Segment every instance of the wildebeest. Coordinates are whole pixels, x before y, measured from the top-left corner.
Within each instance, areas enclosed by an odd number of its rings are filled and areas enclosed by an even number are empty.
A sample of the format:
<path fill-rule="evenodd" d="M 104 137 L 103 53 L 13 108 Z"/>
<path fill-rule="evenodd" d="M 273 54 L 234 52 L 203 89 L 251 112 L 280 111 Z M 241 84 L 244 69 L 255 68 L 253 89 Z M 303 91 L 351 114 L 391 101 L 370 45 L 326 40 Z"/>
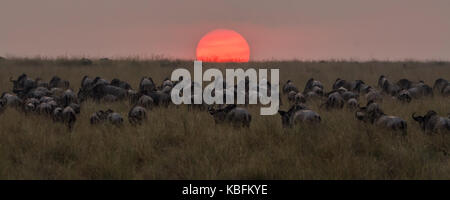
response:
<path fill-rule="evenodd" d="M 397 98 L 399 101 L 408 103 L 411 102 L 412 98 L 410 92 L 408 90 L 404 89 L 398 93 Z"/>
<path fill-rule="evenodd" d="M 295 95 L 294 102 L 295 103 L 297 104 L 302 103 L 306 103 L 306 98 L 302 93 L 298 93 Z"/>
<path fill-rule="evenodd" d="M 76 114 L 74 110 L 70 107 L 69 106 L 65 108 L 64 108 L 62 112 L 63 121 L 67 126 L 71 131 L 73 128 L 73 126 L 76 121 Z"/>
<path fill-rule="evenodd" d="M 152 107 L 154 103 L 153 99 L 150 97 L 146 95 L 142 95 L 138 100 L 136 103 L 138 105 L 148 109 Z"/>
<path fill-rule="evenodd" d="M 394 96 L 396 96 L 401 90 L 400 86 L 396 85 L 398 84 L 393 83 L 388 80 L 385 80 L 383 86 L 382 85 L 383 92 L 384 92 L 389 95 Z"/>
<path fill-rule="evenodd" d="M 442 91 L 442 89 L 446 87 L 449 83 L 449 81 L 445 79 L 441 78 L 437 79 L 434 83 L 433 88 L 433 90 L 439 91 L 438 92 Z"/>
<path fill-rule="evenodd" d="M 54 76 L 54 78 L 53 76 L 49 83 L 49 88 L 58 88 L 67 89 L 71 86 L 70 85 L 69 81 L 65 80 L 63 80 L 59 77 L 58 76 Z"/>
<path fill-rule="evenodd" d="M 63 113 L 63 109 L 60 107 L 58 107 L 54 109 L 52 114 L 52 118 L 54 122 L 64 122 Z"/>
<path fill-rule="evenodd" d="M 71 103 L 67 106 L 70 107 L 74 110 L 76 114 L 79 114 L 81 111 L 81 106 L 79 104 L 75 103 Z"/>
<path fill-rule="evenodd" d="M 113 112 L 109 114 L 108 114 L 107 118 L 110 123 L 117 126 L 121 126 L 122 125 L 124 120 L 123 119 L 123 118 L 119 113 Z"/>
<path fill-rule="evenodd" d="M 216 124 L 224 123 L 230 123 L 236 127 L 240 126 L 249 127 L 251 122 L 252 117 L 248 110 L 244 108 L 238 107 L 234 104 L 229 104 L 231 105 L 228 105 L 223 108 L 216 109 L 212 107 L 211 106 L 208 110 L 209 112 L 213 117 Z"/>
<path fill-rule="evenodd" d="M 450 119 L 447 117 L 442 117 L 438 115 L 435 111 L 431 110 L 430 110 L 423 116 L 415 116 L 416 112 L 412 114 L 412 118 L 419 123 L 422 130 L 427 133 L 436 132 L 444 132 L 449 133 L 450 131 Z"/>
<path fill-rule="evenodd" d="M 424 96 L 433 96 L 433 90 L 430 86 L 426 85 L 423 81 L 418 82 L 420 83 L 414 84 L 414 82 L 408 90 L 412 97 L 417 99 Z"/>
<path fill-rule="evenodd" d="M 139 85 L 139 93 L 143 94 L 148 95 L 152 92 L 156 90 L 155 83 L 154 83 L 152 78 L 150 77 L 143 77 L 140 82 Z"/>
<path fill-rule="evenodd" d="M 305 86 L 305 88 L 303 92 L 303 94 L 307 94 L 309 92 L 313 92 L 320 96 L 323 95 L 323 91 L 324 87 L 322 83 L 320 81 L 316 80 L 313 78 L 312 78 L 308 80 Z"/>
<path fill-rule="evenodd" d="M 110 84 L 113 86 L 114 86 L 127 90 L 133 89 L 132 88 L 127 82 L 120 80 L 116 78 L 112 80 Z"/>
<path fill-rule="evenodd" d="M 290 91 L 287 96 L 289 102 L 291 102 L 291 103 L 295 101 L 295 97 L 297 93 L 298 92 L 292 91 Z"/>
<path fill-rule="evenodd" d="M 353 110 L 357 108 L 358 108 L 358 100 L 355 98 L 351 98 L 346 101 L 346 105 L 348 109 Z"/>
<path fill-rule="evenodd" d="M 300 92 L 296 93 L 295 91 L 291 91 L 290 93 L 289 91 L 288 97 L 288 101 L 294 104 L 302 103 L 306 103 L 306 99 L 304 95 L 301 93 Z"/>
<path fill-rule="evenodd" d="M 383 88 L 384 83 L 388 80 L 387 79 L 384 75 L 381 75 L 378 80 L 378 86 L 379 88 Z"/>
<path fill-rule="evenodd" d="M 25 114 L 32 113 L 36 111 L 37 107 L 41 102 L 42 101 L 40 101 L 35 98 L 29 98 L 25 100 L 23 104 L 22 109 Z"/>
<path fill-rule="evenodd" d="M 107 95 L 111 95 L 116 97 L 119 100 L 126 98 L 127 90 L 124 89 L 119 87 L 107 84 L 101 83 L 100 84 L 96 84 L 93 88 L 93 95 L 94 99 L 100 100 Z"/>
<path fill-rule="evenodd" d="M 326 109 L 339 108 L 343 108 L 343 107 L 345 103 L 344 99 L 339 91 L 335 90 L 330 92 L 329 92 L 327 96 L 328 96 L 327 100 L 319 107 L 321 107 L 325 106 Z"/>
<path fill-rule="evenodd" d="M 381 93 L 375 89 L 371 87 L 370 86 L 367 90 L 367 93 L 365 95 L 366 100 L 369 102 L 369 101 L 376 102 L 381 102 L 383 101 L 383 97 Z"/>
<path fill-rule="evenodd" d="M 445 97 L 449 97 L 450 95 L 450 83 L 448 84 L 446 84 L 448 85 L 441 90 L 441 94 Z"/>
<path fill-rule="evenodd" d="M 73 103 L 78 103 L 78 98 L 76 94 L 70 89 L 66 89 L 68 90 L 65 90 L 60 98 L 60 104 L 64 107 L 68 106 Z"/>
<path fill-rule="evenodd" d="M 40 103 L 37 107 L 37 110 L 39 114 L 44 114 L 48 115 L 52 114 L 53 109 L 51 105 L 47 103 L 43 102 L 44 103 Z"/>
<path fill-rule="evenodd" d="M 355 92 L 359 93 L 362 88 L 364 88 L 365 83 L 361 80 L 359 80 L 349 81 L 338 78 L 335 82 L 332 87 L 333 90 L 336 90 L 342 87 L 343 88 L 344 88 L 351 92 Z"/>
<path fill-rule="evenodd" d="M 36 82 L 32 79 L 27 76 L 26 74 L 22 74 L 16 79 L 18 80 L 12 80 L 12 78 L 10 78 L 10 80 L 13 84 L 13 93 L 17 94 L 19 96 L 23 96 L 27 94 L 30 90 L 36 88 L 37 86 Z"/>
<path fill-rule="evenodd" d="M 294 104 L 288 111 L 284 111 L 280 110 L 277 112 L 280 114 L 282 122 L 283 127 L 291 127 L 298 124 L 305 123 L 320 123 L 321 119 L 320 115 L 304 106 L 303 104 Z"/>
<path fill-rule="evenodd" d="M 141 93 L 140 95 L 137 91 L 130 89 L 131 90 L 127 90 L 127 94 L 130 105 L 135 105 L 138 101 L 141 95 Z"/>
<path fill-rule="evenodd" d="M 293 81 L 289 80 L 284 84 L 283 88 L 283 92 L 284 94 L 288 94 L 289 92 L 293 91 L 298 93 L 299 92 L 298 88 L 294 85 Z"/>
<path fill-rule="evenodd" d="M 160 91 L 155 91 L 151 92 L 147 95 L 150 96 L 155 104 L 155 105 L 160 106 L 168 106 L 171 102 L 171 98 L 170 94 Z"/>
<path fill-rule="evenodd" d="M 15 95 L 8 93 L 4 92 L 0 98 L 1 99 L 3 99 L 5 103 L 5 106 L 18 107 L 20 107 L 22 105 L 23 101 L 16 95 Z"/>
<path fill-rule="evenodd" d="M 93 86 L 94 82 L 94 80 L 89 78 L 89 76 L 84 76 L 81 81 L 81 88 L 88 88 Z"/>
<path fill-rule="evenodd" d="M 401 80 L 397 81 L 397 85 L 403 90 L 404 89 L 408 90 L 407 89 L 411 88 L 412 82 L 410 80 L 406 79 L 399 79 Z"/>
<path fill-rule="evenodd" d="M 110 114 L 114 112 L 110 109 L 106 110 L 107 111 L 100 110 L 92 114 L 90 118 L 90 122 L 92 125 L 102 123 L 106 121 L 108 117 L 109 113 Z"/>
<path fill-rule="evenodd" d="M 46 96 L 50 96 L 51 94 L 51 93 L 47 88 L 43 87 L 39 87 L 31 89 L 28 92 L 24 93 L 22 93 L 21 98 L 29 98 L 31 97 L 36 98 L 40 98 Z"/>
<path fill-rule="evenodd" d="M 96 78 L 92 80 L 88 76 L 84 76 L 82 80 L 81 86 L 77 95 L 78 97 L 79 102 L 82 102 L 88 98 L 91 98 L 98 101 L 103 99 L 106 95 L 110 95 L 114 96 L 118 99 L 122 99 L 127 96 L 126 95 L 126 90 L 122 88 L 116 86 L 110 85 L 110 82 L 100 77 L 96 77 Z"/>
<path fill-rule="evenodd" d="M 161 86 L 161 88 L 170 87 L 172 88 L 174 85 L 174 84 L 169 78 L 165 78 L 162 83 Z"/>
<path fill-rule="evenodd" d="M 147 113 L 144 107 L 139 106 L 135 106 L 129 111 L 128 116 L 128 117 L 130 124 L 136 125 L 137 124 L 141 124 L 143 120 L 147 118 Z"/>
<path fill-rule="evenodd" d="M 440 78 L 436 80 L 433 86 L 433 90 L 438 92 L 439 93 L 444 96 L 450 96 L 450 82 L 448 80 L 441 78 Z"/>
<path fill-rule="evenodd" d="M 399 117 L 395 116 L 386 115 L 379 106 L 379 105 L 373 102 L 369 102 L 367 106 L 359 108 L 355 113 L 355 115 L 357 119 L 365 122 L 369 122 L 376 125 L 377 126 L 393 130 L 397 130 L 402 132 L 405 136 L 407 132 L 407 122 Z"/>
<path fill-rule="evenodd" d="M 342 91 L 342 95 L 341 93 L 343 99 L 346 101 L 348 101 L 350 99 L 355 98 L 353 99 L 357 99 L 359 98 L 359 94 L 355 92 L 349 91 L 344 91 L 343 93 Z"/>

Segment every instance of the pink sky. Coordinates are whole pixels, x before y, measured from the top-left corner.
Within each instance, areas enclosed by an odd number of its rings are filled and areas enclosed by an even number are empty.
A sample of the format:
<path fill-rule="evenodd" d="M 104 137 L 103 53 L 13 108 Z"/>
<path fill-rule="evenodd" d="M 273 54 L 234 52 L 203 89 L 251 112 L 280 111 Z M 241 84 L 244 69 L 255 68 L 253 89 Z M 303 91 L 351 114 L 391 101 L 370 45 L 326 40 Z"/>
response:
<path fill-rule="evenodd" d="M 279 1 L 263 0 L 254 1 L 230 0 L 201 0 L 179 1 L 158 0 L 154 1 L 134 0 L 127 1 L 115 0 L 44 0 L 36 1 L 14 0 L 2 0 L 0 8 L 0 56 L 65 56 L 115 57 L 164 55 L 171 58 L 194 59 L 197 42 L 209 31 L 220 28 L 231 29 L 240 33 L 250 44 L 251 60 L 284 59 L 355 59 L 364 60 L 371 59 L 392 60 L 413 59 L 420 60 L 429 59 L 450 60 L 450 0 L 380 0 L 374 1 L 352 0 L 283 0 Z"/>

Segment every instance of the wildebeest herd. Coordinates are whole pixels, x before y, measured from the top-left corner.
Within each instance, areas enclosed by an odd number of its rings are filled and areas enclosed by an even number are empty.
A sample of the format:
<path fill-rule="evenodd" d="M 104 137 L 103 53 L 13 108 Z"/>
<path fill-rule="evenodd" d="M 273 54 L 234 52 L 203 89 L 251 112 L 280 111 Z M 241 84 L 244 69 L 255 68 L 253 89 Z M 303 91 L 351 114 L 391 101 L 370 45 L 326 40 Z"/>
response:
<path fill-rule="evenodd" d="M 71 131 L 77 120 L 89 120 L 91 125 L 102 124 L 109 124 L 119 126 L 124 125 L 124 116 L 110 109 L 97 111 L 91 115 L 90 119 L 77 119 L 83 107 L 83 102 L 89 99 L 99 103 L 121 101 L 129 101 L 130 108 L 127 116 L 129 124 L 134 125 L 142 124 L 153 107 L 166 107 L 172 104 L 170 96 L 172 89 L 177 83 L 166 78 L 160 85 L 156 84 L 151 77 L 142 77 L 139 84 L 135 89 L 125 81 L 117 79 L 109 81 L 100 77 L 91 78 L 87 76 L 83 77 L 78 92 L 74 91 L 72 85 L 67 81 L 55 76 L 48 82 L 22 74 L 15 79 L 11 78 L 12 92 L 3 92 L 0 99 L 0 115 L 6 107 L 12 107 L 22 112 L 26 115 L 34 114 L 47 117 L 57 123 L 64 123 Z M 416 82 L 405 79 L 393 81 L 382 75 L 379 79 L 377 86 L 373 87 L 361 80 L 345 80 L 338 78 L 332 86 L 330 91 L 325 91 L 324 85 L 318 80 L 312 78 L 307 81 L 304 90 L 300 91 L 290 79 L 281 88 L 283 95 L 287 96 L 290 106 L 288 111 L 279 110 L 282 125 L 287 128 L 291 128 L 299 124 L 317 124 L 324 120 L 318 113 L 308 108 L 307 103 L 312 102 L 321 102 L 320 109 L 331 110 L 348 110 L 355 113 L 355 118 L 360 121 L 400 132 L 406 135 L 408 126 L 406 121 L 400 117 L 388 115 L 381 107 L 379 103 L 387 96 L 403 103 L 407 103 L 425 98 L 432 98 L 435 94 L 450 98 L 450 81 L 441 78 L 437 79 L 432 87 L 421 81 Z M 229 123 L 237 127 L 250 127 L 252 117 L 245 105 L 215 105 L 189 105 L 189 109 L 196 109 L 209 112 L 217 124 L 223 123 Z M 450 114 L 430 110 L 422 116 L 412 113 L 411 118 L 418 122 L 418 126 L 426 133 L 450 133 Z M 365 106 L 360 106 L 361 96 L 365 99 Z M 195 98 L 194 94 L 191 98 Z"/>

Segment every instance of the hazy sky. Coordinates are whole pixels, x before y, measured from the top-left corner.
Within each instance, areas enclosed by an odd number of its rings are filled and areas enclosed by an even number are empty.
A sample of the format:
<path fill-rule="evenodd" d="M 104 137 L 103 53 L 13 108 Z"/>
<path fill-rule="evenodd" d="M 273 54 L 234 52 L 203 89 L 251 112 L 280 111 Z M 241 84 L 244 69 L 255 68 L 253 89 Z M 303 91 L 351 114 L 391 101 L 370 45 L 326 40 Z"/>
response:
<path fill-rule="evenodd" d="M 255 60 L 274 59 L 325 59 L 329 58 L 380 59 L 433 59 L 450 60 L 450 0 L 444 0 L 251 0 L 185 0 L 179 1 L 159 0 L 9 0 L 0 0 L 0 56 L 63 56 L 117 57 L 162 55 L 172 58 L 194 59 L 197 43 L 205 33 L 217 28 L 223 28 L 235 30 L 244 36 L 250 45 L 251 59 Z"/>

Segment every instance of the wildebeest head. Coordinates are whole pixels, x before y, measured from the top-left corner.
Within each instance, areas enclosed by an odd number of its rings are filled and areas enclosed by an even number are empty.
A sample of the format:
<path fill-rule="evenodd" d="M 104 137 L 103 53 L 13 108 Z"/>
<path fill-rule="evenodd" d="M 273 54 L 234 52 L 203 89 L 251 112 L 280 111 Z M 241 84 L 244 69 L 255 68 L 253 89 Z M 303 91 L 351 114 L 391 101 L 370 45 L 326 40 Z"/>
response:
<path fill-rule="evenodd" d="M 337 78 L 333 84 L 332 89 L 334 90 L 338 88 L 343 86 L 345 82 L 346 81 L 340 78 Z"/>
<path fill-rule="evenodd" d="M 11 94 L 6 92 L 4 92 L 0 98 L 4 100 L 4 101 L 7 106 L 11 106 L 18 107 L 22 105 L 23 101 L 16 95 Z"/>
<path fill-rule="evenodd" d="M 66 88 L 65 82 L 64 84 L 61 78 L 57 76 L 53 76 L 49 83 L 49 88 L 56 88 L 60 87 L 62 88 Z"/>
<path fill-rule="evenodd" d="M 53 112 L 52 117 L 53 121 L 58 122 L 62 122 L 64 121 L 63 114 L 63 109 L 60 107 L 58 107 L 54 109 Z"/>
<path fill-rule="evenodd" d="M 282 122 L 283 127 L 288 127 L 290 124 L 290 113 L 288 111 L 284 111 L 280 110 L 277 112 L 280 114 Z"/>
<path fill-rule="evenodd" d="M 407 102 L 407 103 L 411 102 L 412 98 L 410 92 L 408 90 L 404 89 L 405 90 L 400 91 L 397 97 L 397 99 L 401 101 L 402 102 Z"/>
<path fill-rule="evenodd" d="M 354 91 L 358 91 L 358 93 L 365 84 L 365 82 L 361 80 L 356 80 L 355 81 L 354 80 L 352 84 L 352 88 Z"/>
<path fill-rule="evenodd" d="M 415 112 L 412 114 L 412 118 L 419 123 L 422 129 L 425 130 L 426 125 L 430 120 L 432 117 L 437 116 L 437 113 L 435 111 L 431 110 L 429 111 L 423 116 L 415 116 L 416 113 Z"/>
<path fill-rule="evenodd" d="M 305 105 L 300 103 L 301 104 L 295 104 L 290 107 L 288 111 L 284 111 L 280 110 L 277 112 L 281 115 L 283 124 L 285 123 L 283 122 L 288 122 L 290 115 L 291 115 L 295 112 L 301 110 L 308 109 Z"/>
<path fill-rule="evenodd" d="M 283 92 L 284 94 L 288 94 L 291 91 L 299 92 L 298 88 L 295 86 L 291 80 L 289 80 L 284 84 L 283 88 Z"/>
<path fill-rule="evenodd" d="M 123 120 L 124 121 L 122 117 L 119 113 L 114 112 L 109 114 L 108 115 L 108 121 L 112 124 L 117 126 L 121 126 L 123 124 Z"/>
<path fill-rule="evenodd" d="M 147 118 L 146 109 L 140 106 L 135 106 L 129 111 L 128 116 L 129 122 L 134 125 L 136 124 L 140 124 L 142 121 L 143 120 Z"/>
<path fill-rule="evenodd" d="M 97 123 L 105 122 L 107 119 L 109 114 L 113 113 L 114 112 L 110 109 L 106 110 L 107 111 L 100 110 L 92 114 L 90 119 L 90 123 L 93 124 L 99 124 Z"/>
<path fill-rule="evenodd" d="M 12 80 L 12 78 L 10 78 L 10 81 L 13 82 L 13 92 L 19 95 L 20 96 L 22 96 L 26 94 L 32 89 L 37 87 L 36 81 L 30 78 L 25 74 L 20 75 L 17 80 Z"/>
<path fill-rule="evenodd" d="M 23 106 L 23 111 L 26 113 L 32 112 L 36 111 L 36 107 L 41 103 L 40 101 L 34 98 L 28 98 L 30 99 L 26 99 Z"/>
<path fill-rule="evenodd" d="M 217 113 L 223 112 L 226 113 L 233 109 L 237 107 L 237 105 L 235 104 L 229 104 L 231 105 L 227 105 L 221 108 L 215 108 L 211 106 L 208 108 L 208 112 L 212 115 L 216 114 Z"/>
<path fill-rule="evenodd" d="M 404 90 L 405 88 L 406 90 L 410 88 L 412 84 L 412 82 L 407 79 L 399 79 L 401 80 L 397 81 L 397 85 L 402 89 Z"/>
<path fill-rule="evenodd" d="M 386 80 L 385 82 L 384 80 L 384 83 L 382 87 L 384 92 L 392 96 L 396 96 L 401 89 L 398 85 L 390 82 L 391 81 Z"/>
<path fill-rule="evenodd" d="M 355 98 L 349 98 L 351 99 L 347 100 L 347 108 L 349 108 L 351 110 L 358 108 L 358 100 Z"/>
<path fill-rule="evenodd" d="M 90 79 L 89 76 L 85 75 L 82 79 L 81 84 L 81 88 L 86 89 L 92 87 L 92 86 L 94 82 L 94 80 Z"/>
<path fill-rule="evenodd" d="M 305 105 L 300 103 L 301 104 L 296 104 L 292 105 L 288 111 L 279 110 L 278 113 L 280 114 L 283 127 L 290 127 L 292 126 L 294 114 L 299 111 L 309 111 L 314 114 L 312 115 L 307 117 L 312 118 L 306 120 L 319 122 L 321 121 L 320 116 L 319 116 L 314 112 L 309 110 Z"/>
<path fill-rule="evenodd" d="M 446 79 L 440 78 L 436 80 L 433 86 L 433 90 L 436 90 L 440 92 L 443 88 L 449 84 L 449 80 L 448 82 Z"/>
<path fill-rule="evenodd" d="M 379 88 L 383 88 L 384 82 L 388 79 L 383 75 L 381 75 L 378 80 L 378 86 Z"/>
<path fill-rule="evenodd" d="M 377 119 L 384 115 L 384 113 L 383 111 L 378 104 L 372 101 L 369 101 L 365 107 L 359 107 L 359 108 L 355 113 L 355 117 L 359 120 L 366 122 L 374 123 Z"/>
<path fill-rule="evenodd" d="M 442 96 L 443 95 L 445 97 L 446 97 L 450 96 L 450 83 L 447 84 L 447 85 L 442 88 L 440 92 Z"/>
<path fill-rule="evenodd" d="M 225 121 L 226 115 L 228 113 L 233 109 L 236 108 L 236 104 L 232 104 L 225 106 L 226 107 L 216 109 L 210 106 L 208 109 L 208 111 L 213 117 L 216 123 L 220 123 L 224 121 Z"/>
<path fill-rule="evenodd" d="M 305 92 L 313 91 L 311 90 L 315 87 L 317 87 L 323 90 L 323 84 L 319 81 L 315 80 L 314 78 L 310 78 L 307 82 L 305 86 L 304 92 L 307 93 Z"/>
<path fill-rule="evenodd" d="M 70 89 L 68 89 L 64 91 L 62 95 L 60 100 L 62 101 L 60 102 L 64 107 L 68 106 L 73 103 L 78 103 L 78 99 L 76 94 Z"/>
<path fill-rule="evenodd" d="M 174 85 L 174 84 L 169 78 L 165 78 L 163 81 L 162 86 L 161 84 L 161 88 L 165 88 L 167 86 L 173 87 Z"/>
<path fill-rule="evenodd" d="M 210 107 L 209 110 L 210 114 L 212 115 L 214 119 L 216 124 L 218 124 L 224 122 L 232 124 L 235 128 L 242 127 L 242 126 L 246 127 L 250 127 L 251 118 L 252 118 L 250 113 L 249 113 L 247 109 L 240 107 L 238 107 L 234 104 L 230 104 L 232 105 L 227 105 L 226 107 L 218 109 L 214 109 Z"/>
<path fill-rule="evenodd" d="M 146 95 L 143 95 L 138 99 L 137 104 L 137 105 L 141 106 L 145 108 L 151 108 L 153 106 L 154 102 L 154 101 L 151 97 Z"/>
<path fill-rule="evenodd" d="M 431 110 L 430 110 L 423 116 L 415 116 L 415 113 L 412 114 L 412 118 L 419 123 L 423 131 L 428 132 L 426 131 L 437 132 L 445 132 L 450 133 L 450 118 L 444 117 L 439 116 L 435 111 Z"/>
<path fill-rule="evenodd" d="M 12 79 L 14 78 L 10 77 L 10 82 L 14 83 L 13 84 L 13 89 L 15 90 L 19 88 L 20 88 L 24 87 L 22 86 L 23 82 L 27 77 L 27 75 L 25 74 L 20 75 L 17 79 L 18 80 L 14 80 Z"/>
<path fill-rule="evenodd" d="M 145 94 L 147 95 L 151 92 L 155 91 L 156 89 L 153 79 L 150 77 L 143 77 L 140 82 L 139 87 L 139 93 Z"/>
<path fill-rule="evenodd" d="M 330 92 L 326 101 L 320 107 L 326 106 L 325 107 L 326 109 L 337 108 L 343 108 L 344 104 L 344 100 L 340 92 L 338 91 L 333 91 L 335 92 Z"/>

